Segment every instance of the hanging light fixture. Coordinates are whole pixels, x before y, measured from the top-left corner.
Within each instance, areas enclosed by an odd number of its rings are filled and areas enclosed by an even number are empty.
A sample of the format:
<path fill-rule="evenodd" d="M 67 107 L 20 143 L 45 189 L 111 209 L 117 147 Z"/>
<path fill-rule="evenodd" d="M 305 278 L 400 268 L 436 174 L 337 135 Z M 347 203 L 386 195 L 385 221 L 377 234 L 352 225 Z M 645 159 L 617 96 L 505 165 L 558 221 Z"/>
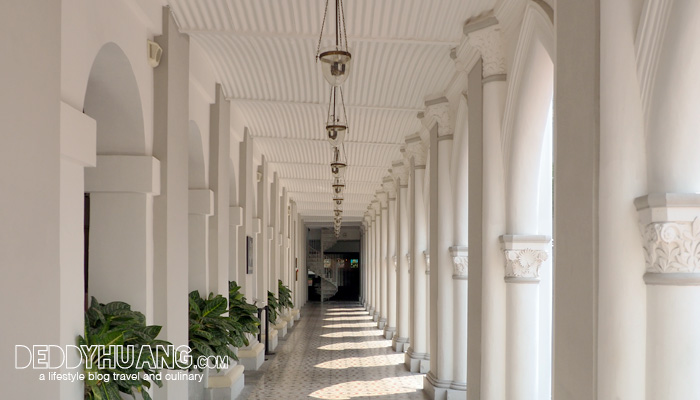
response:
<path fill-rule="evenodd" d="M 343 195 L 341 194 L 336 194 L 338 195 L 334 195 L 333 200 L 335 204 L 336 207 L 342 207 L 342 206 L 344 199 Z"/>
<path fill-rule="evenodd" d="M 327 138 L 333 147 L 338 147 L 344 143 L 345 136 L 347 132 L 347 120 L 342 89 L 343 88 L 332 86 L 330 95 L 326 126 Z"/>
<path fill-rule="evenodd" d="M 341 86 L 347 79 L 351 70 L 352 62 L 352 56 L 348 48 L 343 1 L 341 0 L 334 0 L 335 6 L 335 17 L 334 22 L 335 38 L 334 43 L 329 41 L 328 46 L 325 42 L 323 50 L 321 48 L 326 19 L 328 11 L 329 0 L 326 0 L 324 15 L 317 50 L 316 58 L 321 61 L 321 67 L 324 78 L 333 86 Z"/>
<path fill-rule="evenodd" d="M 335 195 L 339 195 L 342 194 L 345 187 L 345 185 L 341 179 L 340 178 L 336 178 L 332 186 L 333 187 L 333 191 Z"/>
<path fill-rule="evenodd" d="M 334 178 L 339 179 L 343 179 L 344 177 L 347 165 L 344 161 L 345 159 L 344 154 L 344 150 L 342 153 L 339 147 L 334 147 L 333 150 L 334 153 L 333 160 L 331 163 L 331 172 Z"/>

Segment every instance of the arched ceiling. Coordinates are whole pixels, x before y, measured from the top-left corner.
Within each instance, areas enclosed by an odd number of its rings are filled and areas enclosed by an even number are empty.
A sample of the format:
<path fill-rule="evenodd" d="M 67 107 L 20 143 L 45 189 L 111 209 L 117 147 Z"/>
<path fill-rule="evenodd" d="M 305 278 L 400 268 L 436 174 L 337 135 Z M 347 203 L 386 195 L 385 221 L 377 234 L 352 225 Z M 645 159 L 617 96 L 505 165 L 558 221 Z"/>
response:
<path fill-rule="evenodd" d="M 332 218 L 330 159 L 331 149 L 325 138 L 324 128 L 330 89 L 314 59 L 326 0 L 168 0 L 182 31 L 205 50 L 228 97 L 244 119 L 259 149 L 278 173 L 302 215 L 314 219 Z M 456 70 L 449 51 L 461 43 L 463 24 L 469 19 L 483 14 L 494 8 L 496 0 L 344 0 L 348 38 L 353 56 L 353 72 L 343 87 L 350 129 L 346 141 L 348 167 L 343 221 L 359 221 L 394 160 L 398 159 L 405 136 L 421 128 L 416 113 L 423 110 L 425 97 L 441 95 L 452 80 Z"/>

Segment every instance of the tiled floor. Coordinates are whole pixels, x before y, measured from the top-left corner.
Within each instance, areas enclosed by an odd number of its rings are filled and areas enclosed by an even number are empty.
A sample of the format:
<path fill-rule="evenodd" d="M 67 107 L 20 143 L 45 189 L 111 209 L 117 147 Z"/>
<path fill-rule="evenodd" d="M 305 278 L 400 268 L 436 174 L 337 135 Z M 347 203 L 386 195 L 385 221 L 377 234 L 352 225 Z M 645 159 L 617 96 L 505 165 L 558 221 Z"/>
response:
<path fill-rule="evenodd" d="M 427 399 L 422 390 L 423 375 L 408 372 L 403 363 L 404 353 L 395 353 L 391 348 L 391 341 L 384 339 L 369 315 L 356 303 L 340 303 L 330 302 L 322 305 L 318 303 L 308 303 L 301 311 L 302 316 L 285 339 L 280 341 L 275 355 L 269 357 L 260 371 L 245 373 L 246 386 L 241 398 L 252 400 L 274 399 L 278 400 L 315 399 L 377 399 L 398 400 Z"/>

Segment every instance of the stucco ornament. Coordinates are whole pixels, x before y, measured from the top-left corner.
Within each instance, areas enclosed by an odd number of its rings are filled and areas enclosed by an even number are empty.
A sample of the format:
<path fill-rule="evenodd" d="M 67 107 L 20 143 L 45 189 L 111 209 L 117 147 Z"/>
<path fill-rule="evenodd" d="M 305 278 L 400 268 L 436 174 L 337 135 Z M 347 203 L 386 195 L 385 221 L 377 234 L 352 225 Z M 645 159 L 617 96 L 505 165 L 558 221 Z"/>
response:
<path fill-rule="evenodd" d="M 506 261 L 506 278 L 539 278 L 539 270 L 542 263 L 548 259 L 547 251 L 528 248 L 523 249 L 504 250 Z"/>
<path fill-rule="evenodd" d="M 406 152 L 408 157 L 413 157 L 415 166 L 425 166 L 427 161 L 428 148 L 422 140 L 418 140 L 407 143 Z"/>
<path fill-rule="evenodd" d="M 654 273 L 700 273 L 700 218 L 696 218 L 692 221 L 651 223 L 641 227 L 644 244 L 647 272 Z"/>
<path fill-rule="evenodd" d="M 463 255 L 461 256 L 453 256 L 454 272 L 454 277 L 459 277 L 468 278 L 468 256 Z"/>
<path fill-rule="evenodd" d="M 496 24 L 477 31 L 468 33 L 468 40 L 469 44 L 477 49 L 482 56 L 483 62 L 483 77 L 505 74 L 506 70 L 505 55 L 503 47 L 503 42 L 500 25 Z"/>

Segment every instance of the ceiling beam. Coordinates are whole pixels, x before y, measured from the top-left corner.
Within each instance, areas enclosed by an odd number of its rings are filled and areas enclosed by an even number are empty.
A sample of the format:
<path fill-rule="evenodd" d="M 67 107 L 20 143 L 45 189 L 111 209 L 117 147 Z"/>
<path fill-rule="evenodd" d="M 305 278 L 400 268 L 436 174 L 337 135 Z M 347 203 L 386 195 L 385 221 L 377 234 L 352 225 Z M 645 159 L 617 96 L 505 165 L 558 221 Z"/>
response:
<path fill-rule="evenodd" d="M 275 142 L 285 141 L 286 142 L 294 142 L 311 143 L 328 145 L 330 149 L 331 148 L 326 139 L 316 139 L 294 138 L 285 137 L 265 136 L 254 134 L 250 135 L 255 139 L 268 140 L 272 140 Z M 349 145 L 361 145 L 382 146 L 386 146 L 394 148 L 402 146 L 405 143 L 390 143 L 368 142 L 363 142 L 346 140 L 345 143 Z"/>
<path fill-rule="evenodd" d="M 226 99 L 233 103 L 269 104 L 270 105 L 289 105 L 312 106 L 316 106 L 323 107 L 324 113 L 325 114 L 328 107 L 328 103 L 314 102 L 288 101 L 278 100 L 269 100 L 244 98 L 226 97 Z M 423 108 L 402 107 L 386 106 L 377 106 L 345 104 L 346 109 L 359 109 L 376 110 L 400 112 L 404 112 L 417 113 L 425 110 Z"/>
<path fill-rule="evenodd" d="M 256 31 L 226 30 L 194 29 L 181 29 L 181 32 L 191 35 L 215 35 L 234 36 L 238 38 L 265 38 L 294 40 L 292 39 L 312 40 L 315 42 L 319 39 L 319 34 L 299 33 L 266 32 Z M 436 46 L 455 47 L 461 44 L 461 40 L 441 40 L 427 39 L 405 38 L 371 37 L 363 36 L 348 36 L 348 42 L 403 44 L 425 46 Z"/>
<path fill-rule="evenodd" d="M 299 162 L 287 162 L 271 161 L 267 163 L 270 165 L 279 165 L 286 166 L 284 165 L 295 166 L 300 166 L 298 165 L 307 166 L 321 166 L 325 168 L 329 166 L 329 163 L 321 163 Z M 352 168 L 363 169 L 375 169 L 384 171 L 388 171 L 391 166 L 383 165 L 358 165 L 356 166 L 352 166 Z"/>

